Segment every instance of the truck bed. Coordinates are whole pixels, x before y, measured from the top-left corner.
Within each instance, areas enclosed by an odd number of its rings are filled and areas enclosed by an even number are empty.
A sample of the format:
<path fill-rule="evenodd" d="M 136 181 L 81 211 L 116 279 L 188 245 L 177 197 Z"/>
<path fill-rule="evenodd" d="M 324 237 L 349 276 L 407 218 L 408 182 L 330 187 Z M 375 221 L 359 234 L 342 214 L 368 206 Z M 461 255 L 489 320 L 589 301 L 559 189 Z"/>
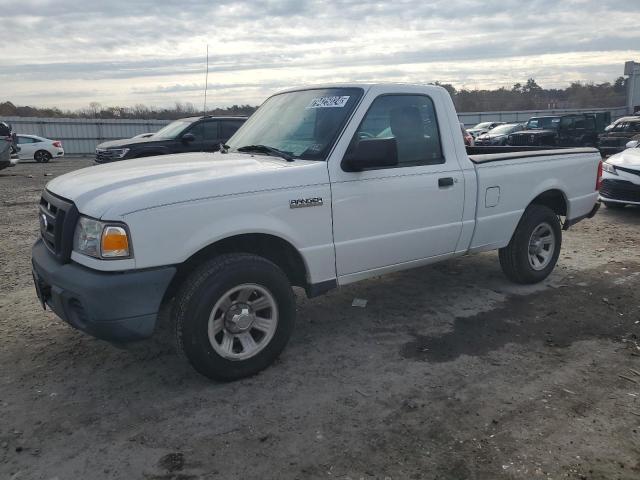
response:
<path fill-rule="evenodd" d="M 556 148 L 548 147 L 533 147 L 511 146 L 475 146 L 473 147 L 467 147 L 467 152 L 471 161 L 476 164 L 517 159 L 528 157 L 544 157 L 554 155 L 569 155 L 591 153 L 599 153 L 598 149 L 586 147 L 577 148 L 567 147 L 560 147 Z"/>

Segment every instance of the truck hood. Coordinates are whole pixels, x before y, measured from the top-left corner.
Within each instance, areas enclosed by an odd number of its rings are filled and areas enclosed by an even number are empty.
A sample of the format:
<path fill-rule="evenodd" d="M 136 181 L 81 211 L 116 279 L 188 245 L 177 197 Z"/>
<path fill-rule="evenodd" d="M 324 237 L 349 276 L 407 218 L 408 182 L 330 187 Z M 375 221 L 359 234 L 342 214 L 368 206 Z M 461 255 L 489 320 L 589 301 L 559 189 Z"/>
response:
<path fill-rule="evenodd" d="M 612 164 L 612 165 L 640 170 L 640 148 L 628 148 L 623 151 L 608 158 L 605 162 Z"/>
<path fill-rule="evenodd" d="M 216 153 L 197 152 L 135 159 L 80 169 L 58 177 L 47 184 L 46 188 L 52 193 L 74 202 L 80 213 L 96 218 L 116 220 L 136 211 L 178 203 L 221 196 L 295 187 L 329 182 L 326 162 L 298 160 L 289 163 L 283 159 L 258 154 Z"/>

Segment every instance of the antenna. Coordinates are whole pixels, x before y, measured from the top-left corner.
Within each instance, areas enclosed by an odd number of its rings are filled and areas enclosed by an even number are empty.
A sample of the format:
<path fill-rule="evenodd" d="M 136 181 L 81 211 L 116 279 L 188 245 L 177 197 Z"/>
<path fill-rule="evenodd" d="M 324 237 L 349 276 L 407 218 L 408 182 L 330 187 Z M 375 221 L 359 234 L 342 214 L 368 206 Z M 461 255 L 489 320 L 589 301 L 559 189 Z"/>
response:
<path fill-rule="evenodd" d="M 203 117 L 203 118 L 206 116 L 207 100 L 208 76 L 209 59 L 208 52 L 208 43 L 206 46 L 206 70 L 205 77 L 204 96 Z"/>

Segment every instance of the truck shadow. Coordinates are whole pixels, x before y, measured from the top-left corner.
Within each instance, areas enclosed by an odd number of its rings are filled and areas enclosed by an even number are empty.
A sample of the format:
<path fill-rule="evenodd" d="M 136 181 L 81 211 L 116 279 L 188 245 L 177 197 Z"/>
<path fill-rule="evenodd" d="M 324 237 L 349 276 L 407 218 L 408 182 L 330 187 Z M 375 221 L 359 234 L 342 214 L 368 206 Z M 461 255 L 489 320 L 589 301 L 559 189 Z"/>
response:
<path fill-rule="evenodd" d="M 608 266 L 612 274 L 620 274 L 619 280 L 609 282 L 598 279 L 599 271 L 585 272 L 575 277 L 574 285 L 557 288 L 550 288 L 534 295 L 510 295 L 501 307 L 469 317 L 455 319 L 452 330 L 441 335 L 424 335 L 412 331 L 413 339 L 402 346 L 400 352 L 404 358 L 438 363 L 452 361 L 463 355 L 482 356 L 511 344 L 537 343 L 548 348 L 565 348 L 578 341 L 597 338 L 620 339 L 626 336 L 635 344 L 636 334 L 630 334 L 634 324 L 634 302 L 630 302 L 640 283 L 639 267 L 635 265 L 635 273 L 627 274 L 628 270 L 620 271 L 621 266 Z"/>

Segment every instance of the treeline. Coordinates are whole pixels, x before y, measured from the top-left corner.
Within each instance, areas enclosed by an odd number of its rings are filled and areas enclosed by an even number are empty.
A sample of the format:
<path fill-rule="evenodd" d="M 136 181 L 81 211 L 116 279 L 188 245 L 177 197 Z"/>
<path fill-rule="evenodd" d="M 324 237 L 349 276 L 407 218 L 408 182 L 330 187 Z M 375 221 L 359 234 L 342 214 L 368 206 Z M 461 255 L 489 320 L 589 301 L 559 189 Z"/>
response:
<path fill-rule="evenodd" d="M 500 88 L 496 90 L 469 90 L 465 89 L 457 90 L 452 85 L 436 83 L 447 89 L 452 96 L 456 109 L 460 112 L 493 111 L 526 110 L 535 110 L 559 108 L 583 108 L 616 107 L 624 106 L 626 102 L 626 81 L 625 77 L 619 77 L 613 83 L 605 82 L 600 84 L 575 82 L 565 89 L 545 89 L 538 85 L 534 79 L 530 79 L 524 84 L 516 83 L 510 88 Z"/>
<path fill-rule="evenodd" d="M 18 106 L 9 101 L 0 102 L 0 116 L 41 117 L 66 118 L 130 119 L 149 119 L 172 120 L 202 114 L 202 110 L 197 110 L 195 106 L 191 103 L 176 102 L 173 108 L 164 108 L 152 107 L 141 104 L 130 107 L 110 106 L 104 106 L 96 102 L 90 103 L 88 107 L 75 110 L 64 110 L 57 108 Z M 226 108 L 219 108 L 207 109 L 207 115 L 234 116 L 247 116 L 254 112 L 257 107 L 248 105 L 234 105 Z"/>
<path fill-rule="evenodd" d="M 496 90 L 472 90 L 462 89 L 458 90 L 449 84 L 435 83 L 447 89 L 452 96 L 456 109 L 461 112 L 519 110 L 534 110 L 558 108 L 583 108 L 616 107 L 625 105 L 626 95 L 626 78 L 620 77 L 613 82 L 605 82 L 600 84 L 575 82 L 565 89 L 547 89 L 540 87 L 534 79 L 530 79 L 524 84 L 516 83 L 510 88 L 500 88 Z M 17 106 L 9 101 L 0 102 L 0 116 L 47 117 L 122 119 L 164 119 L 171 120 L 191 116 L 200 115 L 202 111 L 197 109 L 192 103 L 176 102 L 173 108 L 158 108 L 139 104 L 132 107 L 108 107 L 94 101 L 87 107 L 76 110 L 62 110 L 58 108 L 41 108 L 29 106 Z M 207 114 L 224 116 L 249 115 L 255 111 L 257 107 L 248 105 L 233 105 L 232 107 L 208 109 Z"/>

